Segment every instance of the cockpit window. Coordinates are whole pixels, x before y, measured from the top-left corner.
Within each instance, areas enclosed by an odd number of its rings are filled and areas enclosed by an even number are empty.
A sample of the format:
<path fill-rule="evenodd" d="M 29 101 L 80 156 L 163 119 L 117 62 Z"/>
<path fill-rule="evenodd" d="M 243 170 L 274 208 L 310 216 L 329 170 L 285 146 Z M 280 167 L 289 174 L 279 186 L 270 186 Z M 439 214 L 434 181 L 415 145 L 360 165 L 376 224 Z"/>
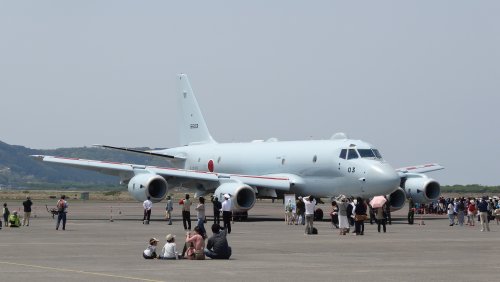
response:
<path fill-rule="evenodd" d="M 340 153 L 339 158 L 346 159 L 347 153 L 347 149 L 342 149 Z"/>
<path fill-rule="evenodd" d="M 348 158 L 346 159 L 354 159 L 358 158 L 358 155 L 355 149 L 349 149 L 348 152 Z"/>
<path fill-rule="evenodd" d="M 382 157 L 378 150 L 376 149 L 372 149 L 373 152 L 377 158 L 382 159 Z"/>
<path fill-rule="evenodd" d="M 359 154 L 361 157 L 362 158 L 374 158 L 376 157 L 374 153 L 371 149 L 358 149 Z"/>

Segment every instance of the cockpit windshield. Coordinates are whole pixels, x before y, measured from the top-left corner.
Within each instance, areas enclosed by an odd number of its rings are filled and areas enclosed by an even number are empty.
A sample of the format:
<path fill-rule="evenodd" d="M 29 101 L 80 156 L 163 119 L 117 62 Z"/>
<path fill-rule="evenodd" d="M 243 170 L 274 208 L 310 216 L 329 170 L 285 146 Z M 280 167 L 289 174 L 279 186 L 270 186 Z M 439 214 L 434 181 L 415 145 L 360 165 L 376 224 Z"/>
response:
<path fill-rule="evenodd" d="M 381 155 L 377 149 L 357 149 L 351 148 L 349 149 L 342 149 L 340 153 L 339 158 L 346 159 L 355 159 L 359 157 L 362 158 L 373 158 L 382 159 Z"/>
<path fill-rule="evenodd" d="M 376 149 L 372 149 L 372 150 L 377 158 L 382 159 L 382 157 L 378 150 Z"/>
<path fill-rule="evenodd" d="M 359 155 L 360 153 L 361 158 L 375 158 L 375 156 L 374 152 L 370 149 L 358 149 Z"/>

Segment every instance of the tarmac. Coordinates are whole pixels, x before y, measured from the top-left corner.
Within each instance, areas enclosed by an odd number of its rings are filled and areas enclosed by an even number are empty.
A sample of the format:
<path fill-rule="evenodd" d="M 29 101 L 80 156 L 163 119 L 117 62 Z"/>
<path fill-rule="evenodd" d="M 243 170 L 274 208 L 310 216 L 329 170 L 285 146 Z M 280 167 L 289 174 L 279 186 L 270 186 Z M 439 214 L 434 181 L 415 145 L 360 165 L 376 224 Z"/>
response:
<path fill-rule="evenodd" d="M 226 281 L 455 281 L 495 281 L 500 270 L 500 225 L 490 221 L 491 232 L 481 232 L 478 221 L 475 227 L 465 226 L 449 226 L 446 215 L 422 215 L 423 225 L 420 216 L 416 216 L 414 225 L 408 225 L 404 216 L 406 208 L 394 214 L 393 224 L 387 226 L 387 233 L 378 233 L 375 225 L 365 224 L 365 236 L 346 235 L 341 237 L 328 221 L 315 222 L 319 235 L 304 235 L 304 226 L 288 225 L 284 223 L 284 209 L 282 203 L 266 201 L 258 202 L 249 214 L 250 218 L 247 222 L 235 222 L 228 238 L 233 254 L 230 260 L 211 260 L 197 261 L 183 260 L 167 261 L 142 259 L 142 252 L 147 246 L 148 238 L 155 237 L 160 240 L 158 250 L 164 244 L 166 234 L 171 233 L 177 236 L 177 247 L 181 248 L 185 234 L 178 205 L 174 205 L 174 224 L 169 226 L 164 219 L 164 203 L 154 204 L 151 225 L 142 225 L 142 204 L 132 202 L 85 202 L 78 200 L 69 200 L 68 222 L 65 231 L 55 231 L 55 221 L 45 209 L 45 202 L 34 201 L 35 209 L 29 226 L 17 228 L 3 228 L 0 232 L 0 281 Z M 8 202 L 11 211 L 20 208 L 21 202 Z M 207 215 L 212 215 L 211 205 L 207 205 Z M 210 217 L 205 229 L 210 230 L 211 222 Z M 195 214 L 193 209 L 192 218 L 195 227 Z M 328 205 L 322 205 L 323 210 L 328 211 Z M 48 204 L 53 207 L 56 201 L 52 200 Z"/>

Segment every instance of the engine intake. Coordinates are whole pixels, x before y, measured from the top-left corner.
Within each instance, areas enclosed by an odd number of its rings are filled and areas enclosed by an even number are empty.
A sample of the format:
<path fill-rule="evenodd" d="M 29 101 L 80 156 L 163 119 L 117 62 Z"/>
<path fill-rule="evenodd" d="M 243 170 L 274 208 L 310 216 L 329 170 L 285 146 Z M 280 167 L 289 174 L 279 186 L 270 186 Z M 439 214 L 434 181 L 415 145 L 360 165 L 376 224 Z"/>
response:
<path fill-rule="evenodd" d="M 424 203 L 433 201 L 438 199 L 440 195 L 440 184 L 433 179 L 425 177 L 418 177 L 414 178 L 407 178 L 404 184 L 404 189 L 407 195 L 412 198 L 414 202 L 419 203 Z"/>
<path fill-rule="evenodd" d="M 164 199 L 167 193 L 168 189 L 168 184 L 166 180 L 162 177 L 158 175 L 149 173 L 139 174 L 135 176 L 129 181 L 128 188 L 128 192 L 138 201 L 143 201 L 150 197 L 152 202 L 159 202 Z"/>
<path fill-rule="evenodd" d="M 402 208 L 403 208 L 404 205 L 406 200 L 406 195 L 405 191 L 401 188 L 398 188 L 387 197 L 388 199 L 391 210 L 392 211 L 396 211 Z"/>

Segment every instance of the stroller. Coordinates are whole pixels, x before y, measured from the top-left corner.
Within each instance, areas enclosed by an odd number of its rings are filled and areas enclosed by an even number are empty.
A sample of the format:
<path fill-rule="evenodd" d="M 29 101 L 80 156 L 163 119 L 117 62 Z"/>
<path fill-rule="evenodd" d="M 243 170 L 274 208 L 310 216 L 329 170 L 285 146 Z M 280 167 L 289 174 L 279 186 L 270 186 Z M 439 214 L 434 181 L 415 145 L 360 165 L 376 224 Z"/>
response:
<path fill-rule="evenodd" d="M 53 220 L 55 216 L 59 214 L 59 213 L 57 209 L 58 208 L 51 208 L 49 211 L 47 204 L 46 206 L 47 212 L 51 213 Z"/>

